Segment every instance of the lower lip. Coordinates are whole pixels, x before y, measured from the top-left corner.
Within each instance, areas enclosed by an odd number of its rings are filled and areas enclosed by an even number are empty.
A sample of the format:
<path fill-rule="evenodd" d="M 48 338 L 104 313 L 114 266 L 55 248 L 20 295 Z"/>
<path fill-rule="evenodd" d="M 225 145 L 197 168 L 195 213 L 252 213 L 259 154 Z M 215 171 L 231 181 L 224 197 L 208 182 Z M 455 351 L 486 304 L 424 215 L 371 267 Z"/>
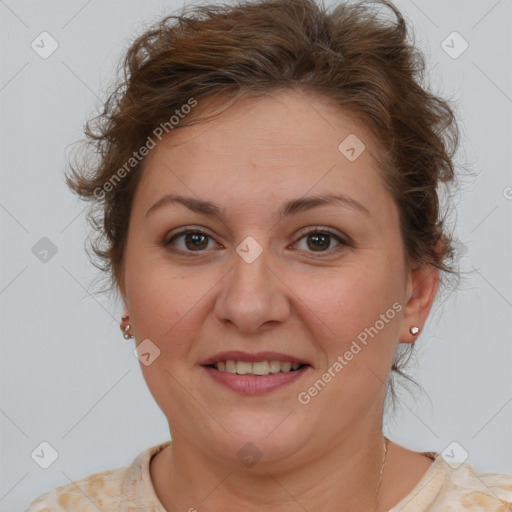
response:
<path fill-rule="evenodd" d="M 239 393 L 251 395 L 256 395 L 266 393 L 278 389 L 299 379 L 309 370 L 310 366 L 305 365 L 298 370 L 289 372 L 280 372 L 275 374 L 271 374 L 263 376 L 247 375 L 241 375 L 224 371 L 220 371 L 208 366 L 202 366 L 214 380 Z"/>

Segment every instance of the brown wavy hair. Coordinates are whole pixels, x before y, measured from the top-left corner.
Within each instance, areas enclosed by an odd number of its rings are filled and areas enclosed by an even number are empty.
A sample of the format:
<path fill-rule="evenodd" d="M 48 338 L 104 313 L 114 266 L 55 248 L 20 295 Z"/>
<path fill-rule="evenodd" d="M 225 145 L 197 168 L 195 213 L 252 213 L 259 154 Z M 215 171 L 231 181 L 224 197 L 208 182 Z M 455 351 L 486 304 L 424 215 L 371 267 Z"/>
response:
<path fill-rule="evenodd" d="M 269 95 L 274 92 L 293 90 L 322 96 L 360 120 L 373 133 L 383 155 L 382 176 L 399 209 L 404 253 L 410 260 L 442 270 L 441 279 L 458 273 L 453 265 L 454 245 L 441 212 L 438 186 L 455 181 L 453 157 L 458 145 L 459 135 L 453 108 L 448 101 L 432 94 L 422 85 L 426 68 L 422 53 L 418 50 L 401 14 L 391 1 L 339 3 L 329 8 L 312 0 L 245 0 L 222 4 L 183 7 L 181 13 L 167 16 L 134 40 L 120 65 L 119 77 L 98 115 L 86 123 L 84 151 L 70 166 L 65 182 L 80 197 L 91 202 L 87 219 L 93 229 L 92 253 L 86 249 L 92 262 L 109 280 L 106 291 L 118 293 L 123 273 L 123 261 L 132 201 L 144 167 L 145 158 L 133 156 L 153 138 L 158 127 L 177 129 L 211 118 L 217 114 L 210 107 L 201 112 L 201 103 L 214 97 L 225 110 L 240 97 Z M 414 382 L 403 370 L 414 348 L 414 342 L 404 352 L 398 352 L 391 371 Z M 191 115 L 182 115 L 193 100 L 199 105 Z M 395 389 L 391 378 L 387 385 L 394 405 Z M 172 113 L 179 117 L 179 123 L 169 122 Z M 382 15 L 381 8 L 393 17 Z"/>

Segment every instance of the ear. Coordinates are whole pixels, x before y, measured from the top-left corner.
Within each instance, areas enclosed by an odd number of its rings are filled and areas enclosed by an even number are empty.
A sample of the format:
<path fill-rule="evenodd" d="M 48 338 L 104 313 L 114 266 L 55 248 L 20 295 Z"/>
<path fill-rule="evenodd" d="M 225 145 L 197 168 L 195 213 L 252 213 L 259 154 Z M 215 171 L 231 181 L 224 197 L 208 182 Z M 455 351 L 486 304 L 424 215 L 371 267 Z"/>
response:
<path fill-rule="evenodd" d="M 416 340 L 419 335 L 412 335 L 409 330 L 413 326 L 419 327 L 421 333 L 435 299 L 439 283 L 440 270 L 430 265 L 420 265 L 410 272 L 407 284 L 407 291 L 402 325 L 400 335 L 400 343 L 410 343 Z"/>
<path fill-rule="evenodd" d="M 118 288 L 120 295 L 121 303 L 123 308 L 123 312 L 122 317 L 123 318 L 129 315 L 129 310 L 125 294 L 124 295 L 124 291 L 118 284 Z"/>
<path fill-rule="evenodd" d="M 126 292 L 124 280 L 124 273 L 122 267 L 119 272 L 115 274 L 115 284 L 116 282 L 118 292 L 122 301 L 123 307 L 123 318 L 130 314 L 129 313 L 126 297 Z"/>
<path fill-rule="evenodd" d="M 119 288 L 119 290 L 121 294 L 121 298 L 123 309 L 122 319 L 128 316 L 129 316 L 129 310 L 127 302 L 123 291 Z"/>

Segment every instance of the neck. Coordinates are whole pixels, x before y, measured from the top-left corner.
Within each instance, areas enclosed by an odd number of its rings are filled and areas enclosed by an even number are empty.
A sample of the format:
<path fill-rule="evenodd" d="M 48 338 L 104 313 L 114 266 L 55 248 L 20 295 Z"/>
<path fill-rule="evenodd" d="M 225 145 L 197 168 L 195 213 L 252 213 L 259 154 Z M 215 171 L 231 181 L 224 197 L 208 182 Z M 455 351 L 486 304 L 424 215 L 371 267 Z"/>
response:
<path fill-rule="evenodd" d="M 299 506 L 306 510 L 353 510 L 373 512 L 378 509 L 378 490 L 383 460 L 383 439 L 380 427 L 366 430 L 361 429 L 336 443 L 333 439 L 323 439 L 322 448 L 302 456 L 303 462 L 290 464 L 290 460 L 264 464 L 259 463 L 249 469 L 241 468 L 239 463 L 232 466 L 208 456 L 179 433 L 174 433 L 171 445 L 161 453 L 164 457 L 153 459 L 151 468 L 152 478 L 158 497 L 168 512 L 198 509 L 202 512 L 215 512 L 226 509 L 226 503 L 231 510 L 297 512 Z"/>

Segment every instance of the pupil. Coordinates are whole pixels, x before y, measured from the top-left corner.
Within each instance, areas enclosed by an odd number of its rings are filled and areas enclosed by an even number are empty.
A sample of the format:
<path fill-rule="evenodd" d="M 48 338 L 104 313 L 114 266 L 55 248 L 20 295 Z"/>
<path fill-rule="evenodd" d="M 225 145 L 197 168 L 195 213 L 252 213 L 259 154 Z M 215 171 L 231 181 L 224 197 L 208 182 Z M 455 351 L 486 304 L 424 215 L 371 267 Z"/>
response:
<path fill-rule="evenodd" d="M 197 249 L 204 249 L 207 245 L 207 241 L 205 244 L 206 238 L 206 236 L 201 234 L 195 233 L 188 233 L 186 236 L 187 247 L 190 248 L 187 243 L 192 240 L 193 247 Z M 203 243 L 201 245 L 201 239 Z"/>
<path fill-rule="evenodd" d="M 314 245 L 312 247 L 310 244 L 310 248 L 323 248 L 325 249 L 329 247 L 329 235 L 323 234 L 316 234 L 314 235 L 310 235 L 310 240 L 313 240 Z"/>

